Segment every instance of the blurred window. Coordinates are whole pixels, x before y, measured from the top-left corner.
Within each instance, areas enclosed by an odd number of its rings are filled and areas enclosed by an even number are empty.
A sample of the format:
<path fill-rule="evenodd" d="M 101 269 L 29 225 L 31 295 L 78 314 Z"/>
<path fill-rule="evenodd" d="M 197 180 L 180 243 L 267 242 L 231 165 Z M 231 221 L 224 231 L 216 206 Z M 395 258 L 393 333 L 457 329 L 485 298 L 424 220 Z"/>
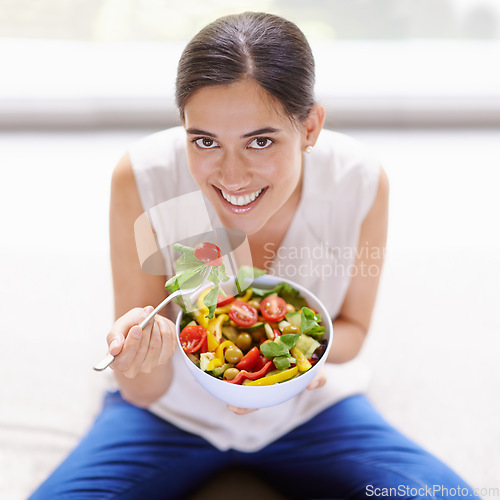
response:
<path fill-rule="evenodd" d="M 142 42 L 187 40 L 199 29 L 209 21 L 222 15 L 248 10 L 273 12 L 295 21 L 306 33 L 311 40 L 394 40 L 417 39 L 496 40 L 500 39 L 500 0 L 255 0 L 251 2 L 235 2 L 231 0 L 198 0 L 194 1 L 178 0 L 0 0 L 0 37 L 79 40 L 93 41 Z"/>

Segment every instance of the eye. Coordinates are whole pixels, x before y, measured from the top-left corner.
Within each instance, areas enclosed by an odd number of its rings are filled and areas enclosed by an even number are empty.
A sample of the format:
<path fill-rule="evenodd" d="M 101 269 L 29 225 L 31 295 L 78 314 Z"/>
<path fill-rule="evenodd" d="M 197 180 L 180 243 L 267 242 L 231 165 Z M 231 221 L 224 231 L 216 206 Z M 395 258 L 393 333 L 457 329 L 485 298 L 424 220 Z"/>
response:
<path fill-rule="evenodd" d="M 204 149 L 212 149 L 217 147 L 220 145 L 215 140 L 209 137 L 201 137 L 193 140 L 192 142 L 194 142 L 199 148 Z"/>
<path fill-rule="evenodd" d="M 255 149 L 264 149 L 270 146 L 274 142 L 272 139 L 265 137 L 257 137 L 251 141 L 248 147 Z"/>

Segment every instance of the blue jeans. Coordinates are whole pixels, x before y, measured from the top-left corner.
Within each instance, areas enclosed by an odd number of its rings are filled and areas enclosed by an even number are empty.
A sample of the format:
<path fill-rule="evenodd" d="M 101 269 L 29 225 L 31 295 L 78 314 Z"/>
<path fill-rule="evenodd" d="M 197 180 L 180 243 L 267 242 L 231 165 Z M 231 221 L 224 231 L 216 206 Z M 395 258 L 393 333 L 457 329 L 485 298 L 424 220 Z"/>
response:
<path fill-rule="evenodd" d="M 32 496 L 30 500 L 89 499 L 184 499 L 195 489 L 226 467 L 237 465 L 254 471 L 288 498 L 322 498 L 326 499 L 397 498 L 477 498 L 469 486 L 448 467 L 389 425 L 377 412 L 364 395 L 358 395 L 346 398 L 258 452 L 248 453 L 232 450 L 221 452 L 202 438 L 178 429 L 147 411 L 126 403 L 117 392 L 106 396 L 103 410 L 90 431 L 77 447 Z"/>

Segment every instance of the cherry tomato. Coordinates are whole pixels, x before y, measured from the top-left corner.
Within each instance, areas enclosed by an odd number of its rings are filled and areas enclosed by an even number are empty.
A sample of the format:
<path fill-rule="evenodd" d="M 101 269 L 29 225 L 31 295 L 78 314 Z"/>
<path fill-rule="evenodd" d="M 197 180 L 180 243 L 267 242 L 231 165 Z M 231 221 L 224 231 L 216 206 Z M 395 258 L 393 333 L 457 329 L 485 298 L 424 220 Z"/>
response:
<path fill-rule="evenodd" d="M 248 328 L 257 322 L 258 316 L 257 310 L 243 301 L 236 300 L 232 303 L 228 314 L 233 321 L 240 326 L 244 328 Z"/>
<path fill-rule="evenodd" d="M 287 313 L 287 304 L 284 299 L 278 296 L 268 296 L 261 301 L 260 306 L 260 310 L 262 314 L 266 321 L 273 322 L 281 322 Z"/>
<path fill-rule="evenodd" d="M 229 295 L 225 297 L 219 294 L 218 296 L 217 303 L 217 307 L 221 307 L 226 305 L 230 303 L 235 300 L 235 297 L 233 296 L 229 296 Z"/>
<path fill-rule="evenodd" d="M 200 354 L 204 353 L 209 352 L 208 345 L 208 336 L 205 336 L 205 338 L 200 347 Z"/>
<path fill-rule="evenodd" d="M 181 345 L 183 349 L 186 353 L 193 353 L 197 351 L 202 345 L 207 336 L 207 330 L 199 325 L 193 325 L 191 326 L 186 326 L 181 332 L 179 336 Z"/>
<path fill-rule="evenodd" d="M 222 265 L 222 254 L 220 248 L 216 245 L 212 243 L 208 242 L 204 242 L 196 245 L 194 249 L 194 256 L 201 262 L 214 267 Z"/>

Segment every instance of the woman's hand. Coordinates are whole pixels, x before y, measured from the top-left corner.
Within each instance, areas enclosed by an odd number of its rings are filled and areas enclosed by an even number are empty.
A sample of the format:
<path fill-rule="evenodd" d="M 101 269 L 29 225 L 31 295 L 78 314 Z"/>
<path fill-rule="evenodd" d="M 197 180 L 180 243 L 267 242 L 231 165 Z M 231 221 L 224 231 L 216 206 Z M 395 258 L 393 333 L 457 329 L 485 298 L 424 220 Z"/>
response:
<path fill-rule="evenodd" d="M 145 308 L 134 308 L 116 320 L 107 338 L 109 353 L 116 357 L 111 365 L 112 369 L 131 379 L 135 378 L 140 373 L 150 374 L 159 366 L 167 364 L 174 353 L 176 348 L 175 327 L 171 321 L 160 315 L 156 315 L 143 330 L 138 326 L 153 310 L 152 305 Z"/>
<path fill-rule="evenodd" d="M 327 379 L 323 366 L 319 372 L 309 384 L 307 387 L 308 390 L 311 390 L 323 387 L 326 383 Z"/>
<path fill-rule="evenodd" d="M 323 367 L 320 371 L 310 383 L 307 387 L 308 390 L 311 390 L 322 387 L 326 384 L 327 378 Z M 250 409 L 242 408 L 227 404 L 227 408 L 239 415 L 244 415 L 256 411 L 256 409 Z"/>

